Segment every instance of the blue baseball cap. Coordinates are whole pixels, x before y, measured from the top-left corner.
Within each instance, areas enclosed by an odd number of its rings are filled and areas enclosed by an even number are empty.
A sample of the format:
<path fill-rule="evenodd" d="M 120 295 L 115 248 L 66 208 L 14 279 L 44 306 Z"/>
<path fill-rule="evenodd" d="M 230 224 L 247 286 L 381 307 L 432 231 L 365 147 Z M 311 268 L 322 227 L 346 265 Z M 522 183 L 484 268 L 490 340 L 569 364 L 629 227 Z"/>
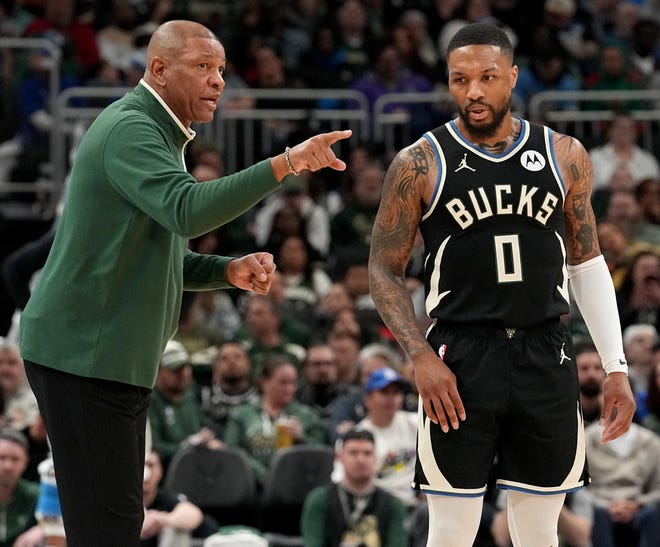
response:
<path fill-rule="evenodd" d="M 409 387 L 409 383 L 399 374 L 393 369 L 388 367 L 384 367 L 373 372 L 368 378 L 364 387 L 365 393 L 370 393 L 376 390 L 380 390 L 385 388 L 394 382 L 403 389 Z"/>

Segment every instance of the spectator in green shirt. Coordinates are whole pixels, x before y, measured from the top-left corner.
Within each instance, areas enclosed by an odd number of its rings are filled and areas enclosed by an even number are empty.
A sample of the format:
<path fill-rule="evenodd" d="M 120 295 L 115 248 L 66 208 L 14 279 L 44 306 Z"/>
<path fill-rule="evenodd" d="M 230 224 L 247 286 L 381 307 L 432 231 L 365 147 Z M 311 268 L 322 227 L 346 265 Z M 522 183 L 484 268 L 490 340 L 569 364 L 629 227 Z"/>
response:
<path fill-rule="evenodd" d="M 196 396 L 196 391 L 192 381 L 192 367 L 188 353 L 180 342 L 171 339 L 168 343 L 162 356 L 154 390 L 152 394 L 149 415 L 154 450 L 159 453 L 164 469 L 168 467 L 170 460 L 179 449 L 188 445 L 204 445 L 210 448 L 220 449 L 222 445 L 211 429 L 203 425 L 203 412 Z"/>
<path fill-rule="evenodd" d="M 39 493 L 39 484 L 28 481 L 21 478 L 28 464 L 28 442 L 26 437 L 19 431 L 9 428 L 0 429 L 0 520 L 3 524 L 0 528 L 0 547 L 14 547 L 17 541 L 21 547 L 36 547 L 40 545 L 43 538 L 43 534 L 37 523 L 35 516 L 35 510 Z"/>
<path fill-rule="evenodd" d="M 315 488 L 305 498 L 301 520 L 301 528 L 305 547 L 338 547 L 342 545 L 360 545 L 366 547 L 407 547 L 408 538 L 404 528 L 406 513 L 405 507 L 401 501 L 376 486 L 373 481 L 376 471 L 376 448 L 373 434 L 366 430 L 351 429 L 343 437 L 337 456 L 344 466 L 344 475 L 341 482 Z"/>
<path fill-rule="evenodd" d="M 263 485 L 268 473 L 270 462 L 277 451 L 293 444 L 323 444 L 325 439 L 325 430 L 319 414 L 311 407 L 296 401 L 295 396 L 298 386 L 298 375 L 297 368 L 288 356 L 277 355 L 266 357 L 257 381 L 261 392 L 259 403 L 246 405 L 236 410 L 231 416 L 225 429 L 224 440 L 226 444 L 240 449 L 246 454 L 259 483 Z"/>

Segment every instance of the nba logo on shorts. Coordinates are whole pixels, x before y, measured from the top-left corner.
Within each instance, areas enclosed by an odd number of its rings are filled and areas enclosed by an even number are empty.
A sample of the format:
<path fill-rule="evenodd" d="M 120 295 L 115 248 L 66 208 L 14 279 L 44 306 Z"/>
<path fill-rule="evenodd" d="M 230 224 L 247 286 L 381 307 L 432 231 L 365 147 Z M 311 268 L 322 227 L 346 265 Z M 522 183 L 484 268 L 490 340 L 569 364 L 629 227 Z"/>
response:
<path fill-rule="evenodd" d="M 440 359 L 444 360 L 445 355 L 447 347 L 446 344 L 441 344 L 438 349 L 438 355 L 440 358 Z"/>

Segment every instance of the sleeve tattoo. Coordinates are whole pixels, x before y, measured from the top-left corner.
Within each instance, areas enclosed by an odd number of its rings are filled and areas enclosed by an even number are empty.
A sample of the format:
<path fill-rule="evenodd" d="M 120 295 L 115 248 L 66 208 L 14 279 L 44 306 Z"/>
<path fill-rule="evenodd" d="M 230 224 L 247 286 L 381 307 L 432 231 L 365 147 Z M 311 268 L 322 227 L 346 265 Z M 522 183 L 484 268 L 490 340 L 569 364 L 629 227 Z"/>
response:
<path fill-rule="evenodd" d="M 560 167 L 568 188 L 565 207 L 566 229 L 566 241 L 569 263 L 576 264 L 597 256 L 600 252 L 597 237 L 595 218 L 591 204 L 591 193 L 593 182 L 593 168 L 589 157 L 586 151 L 579 141 L 571 137 L 555 134 L 555 152 L 560 161 Z"/>
<path fill-rule="evenodd" d="M 428 351 L 428 346 L 422 333 L 418 326 L 410 296 L 405 284 L 405 271 L 418 229 L 423 207 L 423 192 L 428 180 L 430 169 L 429 157 L 433 154 L 429 144 L 422 141 L 397 154 L 386 174 L 381 202 L 372 233 L 369 271 L 370 271 L 370 291 L 382 319 L 395 336 L 405 351 L 412 355 L 421 351 Z"/>

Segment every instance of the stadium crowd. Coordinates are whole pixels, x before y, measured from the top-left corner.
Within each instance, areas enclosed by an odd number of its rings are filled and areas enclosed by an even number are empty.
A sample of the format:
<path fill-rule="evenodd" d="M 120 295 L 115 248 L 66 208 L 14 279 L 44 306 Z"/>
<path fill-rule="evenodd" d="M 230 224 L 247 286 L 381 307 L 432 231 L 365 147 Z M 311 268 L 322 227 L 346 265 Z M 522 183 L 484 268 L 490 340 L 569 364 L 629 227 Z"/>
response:
<path fill-rule="evenodd" d="M 342 173 L 324 171 L 286 177 L 280 191 L 249 212 L 217 230 L 189 242 L 195 251 L 236 256 L 261 249 L 273 253 L 278 270 L 268 297 L 228 290 L 185 293 L 176 340 L 164 353 L 149 413 L 159 478 L 181 450 L 235 450 L 245 456 L 259 489 L 266 486 L 271 463 L 282 448 L 312 444 L 332 447 L 345 433 L 373 459 L 374 484 L 394 498 L 395 513 L 405 515 L 406 545 L 424 546 L 424 500 L 408 489 L 415 455 L 416 393 L 411 365 L 379 318 L 369 293 L 367 265 L 371 231 L 391 153 L 379 142 L 352 142 L 345 155 L 348 169 Z M 170 19 L 193 19 L 213 30 L 225 45 L 228 57 L 226 89 L 344 88 L 362 91 L 371 105 L 386 92 L 446 90 L 445 48 L 454 31 L 469 22 L 486 21 L 504 28 L 514 45 L 520 72 L 515 93 L 527 117 L 531 98 L 541 91 L 638 90 L 660 90 L 660 2 L 653 0 L 414 0 L 287 0 L 113 0 L 1 0 L 0 37 L 48 38 L 61 53 L 61 86 L 135 86 L 145 69 L 146 44 L 157 25 Z M 614 280 L 631 383 L 638 403 L 635 427 L 622 440 L 603 447 L 597 440 L 598 396 L 604 375 L 577 308 L 564 318 L 575 338 L 593 486 L 567 500 L 559 531 L 567 546 L 660 545 L 660 138 L 645 146 L 640 139 L 644 119 L 632 114 L 656 105 L 636 99 L 588 102 L 579 107 L 609 112 L 598 133 L 580 135 L 594 164 L 593 202 L 600 245 Z M 57 216 L 42 236 L 41 245 L 15 245 L 1 256 L 4 309 L 0 310 L 0 425 L 24 436 L 0 435 L 0 458 L 19 447 L 20 468 L 0 466 L 1 482 L 13 484 L 0 500 L 0 511 L 10 524 L 0 530 L 0 545 L 37 545 L 42 537 L 32 531 L 36 491 L 18 481 L 39 481 L 36 465 L 48 455 L 46 436 L 21 366 L 15 320 L 26 301 L 57 224 Z M 52 117 L 48 52 L 17 53 L 0 47 L 0 180 L 34 182 L 47 168 Z M 187 168 L 201 184 L 225 175 L 223 145 L 199 138 L 187 149 Z M 493 489 L 487 494 L 479 546 L 510 546 L 500 498 Z M 421 325 L 428 324 L 423 301 L 423 248 L 420 241 L 408 265 L 407 280 Z M 420 135 L 452 116 L 403 104 L 391 108 L 408 109 L 413 131 Z M 151 514 L 144 542 L 178 520 L 166 516 L 185 500 L 174 497 L 163 512 Z M 224 523 L 222 511 L 187 519 L 185 532 L 202 526 L 209 534 Z M 222 108 L 273 108 L 265 100 L 244 99 L 236 92 Z M 346 447 L 332 474 L 336 483 L 348 484 L 343 467 L 355 467 Z M 308 129 L 292 125 L 281 128 L 281 142 L 272 142 L 273 151 L 281 151 L 290 137 Z M 318 526 L 303 522 L 312 509 L 299 506 L 295 535 Z M 371 507 L 371 533 L 378 533 L 383 507 Z M 13 488 L 17 485 L 31 497 L 13 508 Z M 567 111 L 578 108 L 573 99 L 562 99 L 556 106 Z M 341 502 L 326 492 L 329 513 Z M 404 545 L 397 529 L 392 541 L 381 545 Z M 353 508 L 360 498 L 346 486 Z M 258 517 L 238 523 L 260 527 Z M 371 432 L 373 437 L 356 435 L 354 427 Z M 317 490 L 311 499 L 326 501 Z"/>

